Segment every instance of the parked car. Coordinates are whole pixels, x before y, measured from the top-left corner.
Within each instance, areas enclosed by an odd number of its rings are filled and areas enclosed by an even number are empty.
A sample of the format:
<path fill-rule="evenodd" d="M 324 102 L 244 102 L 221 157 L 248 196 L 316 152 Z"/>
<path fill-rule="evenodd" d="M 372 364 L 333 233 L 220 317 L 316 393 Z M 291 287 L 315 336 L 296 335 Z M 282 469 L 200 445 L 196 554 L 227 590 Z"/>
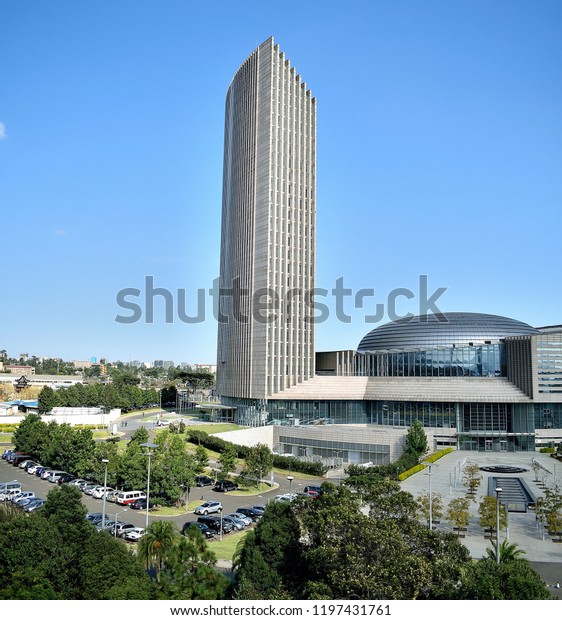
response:
<path fill-rule="evenodd" d="M 198 522 L 204 524 L 210 529 L 216 532 L 220 533 L 221 529 L 221 521 L 222 523 L 222 531 L 224 535 L 232 531 L 233 527 L 232 524 L 227 522 L 219 517 L 213 516 L 202 516 L 198 518 Z"/>
<path fill-rule="evenodd" d="M 238 512 L 233 512 L 235 513 L 230 513 L 225 516 L 233 518 L 238 519 L 243 522 L 245 526 L 250 526 L 253 522 L 252 518 L 248 516 Z"/>
<path fill-rule="evenodd" d="M 97 485 L 99 484 L 90 482 L 80 486 L 80 489 L 87 495 L 92 495 L 93 490 L 99 486 Z"/>
<path fill-rule="evenodd" d="M 246 524 L 239 519 L 238 519 L 231 517 L 223 516 L 222 518 L 223 524 L 227 523 L 231 525 L 232 526 L 232 530 L 240 531 L 244 529 Z"/>
<path fill-rule="evenodd" d="M 236 509 L 236 513 L 242 514 L 252 519 L 254 522 L 259 520 L 263 514 L 262 512 L 256 511 L 252 508 L 248 507 L 241 507 Z"/>
<path fill-rule="evenodd" d="M 114 490 L 113 488 L 109 487 L 97 486 L 99 487 L 94 488 L 91 494 L 92 497 L 98 499 L 102 499 L 103 497 L 106 493 Z"/>
<path fill-rule="evenodd" d="M 52 483 L 57 483 L 61 476 L 65 474 L 67 474 L 67 472 L 62 471 L 58 470 L 54 470 L 48 477 L 47 480 Z"/>
<path fill-rule="evenodd" d="M 128 505 L 130 507 L 136 510 L 146 510 L 147 506 L 147 499 L 145 498 L 141 498 Z M 156 505 L 155 503 L 151 502 L 150 503 L 149 510 L 155 507 Z"/>
<path fill-rule="evenodd" d="M 182 528 L 182 534 L 185 535 L 189 527 L 193 526 L 199 529 L 207 539 L 213 538 L 215 535 L 213 531 L 206 525 L 202 523 L 196 522 L 186 522 Z"/>
<path fill-rule="evenodd" d="M 40 499 L 33 495 L 33 497 L 29 497 L 24 499 L 18 499 L 17 502 L 16 506 L 19 508 L 23 509 L 27 506 L 32 503 L 37 499 Z"/>
<path fill-rule="evenodd" d="M 116 521 L 108 519 L 107 515 L 106 514 L 105 526 L 102 527 L 101 519 L 99 522 L 93 524 L 96 526 L 97 531 L 108 531 L 112 532 L 112 528 L 116 525 Z"/>
<path fill-rule="evenodd" d="M 137 528 L 133 523 L 119 522 L 111 529 L 111 534 L 115 536 L 123 538 L 126 533 Z"/>
<path fill-rule="evenodd" d="M 287 494 L 276 495 L 274 499 L 274 501 L 290 502 L 296 499 L 299 496 L 295 493 L 285 493 Z"/>
<path fill-rule="evenodd" d="M 61 474 L 57 481 L 58 484 L 66 484 L 71 482 L 75 479 L 73 475 L 69 473 L 65 472 Z"/>
<path fill-rule="evenodd" d="M 93 523 L 94 522 L 97 520 L 102 518 L 103 514 L 104 513 L 88 513 L 86 516 L 86 520 Z"/>
<path fill-rule="evenodd" d="M 254 505 L 250 507 L 258 514 L 263 515 L 266 509 L 266 507 L 262 505 Z"/>
<path fill-rule="evenodd" d="M 37 477 L 41 477 L 43 473 L 47 468 L 44 466 L 40 466 L 35 469 L 35 474 Z"/>
<path fill-rule="evenodd" d="M 202 504 L 195 509 L 194 513 L 200 515 L 207 515 L 213 513 L 217 513 L 222 511 L 222 503 L 215 501 L 207 501 Z"/>
<path fill-rule="evenodd" d="M 196 476 L 196 486 L 199 487 L 212 486 L 214 483 L 213 479 L 208 476 L 202 475 L 198 476 Z"/>
<path fill-rule="evenodd" d="M 213 491 L 220 492 L 224 492 L 233 491 L 238 489 L 238 484 L 227 480 L 222 481 L 218 481 L 213 488 Z"/>
<path fill-rule="evenodd" d="M 114 503 L 116 502 L 116 497 L 119 491 L 115 490 L 108 490 L 106 494 L 106 501 Z"/>
<path fill-rule="evenodd" d="M 38 468 L 43 467 L 42 465 L 38 464 L 34 464 L 27 468 L 27 470 L 26 470 L 28 474 L 35 474 Z"/>
<path fill-rule="evenodd" d="M 11 502 L 16 505 L 20 502 L 18 501 L 29 498 L 34 498 L 35 496 L 34 492 L 28 491 L 24 492 L 20 492 L 16 494 L 11 497 Z"/>
<path fill-rule="evenodd" d="M 18 467 L 25 470 L 28 465 L 31 466 L 35 462 L 31 459 L 26 459 L 20 462 L 19 461 Z"/>
<path fill-rule="evenodd" d="M 48 478 L 55 470 L 45 468 L 41 473 L 40 477 L 45 480 L 48 479 Z"/>
<path fill-rule="evenodd" d="M 318 496 L 322 491 L 322 490 L 321 486 L 309 485 L 308 485 L 304 487 L 304 492 L 306 493 L 313 492 L 317 494 Z"/>
<path fill-rule="evenodd" d="M 72 486 L 80 487 L 80 485 L 85 484 L 87 481 L 85 479 L 79 478 L 75 478 L 75 479 L 69 482 L 68 484 Z"/>
<path fill-rule="evenodd" d="M 126 532 L 123 537 L 126 541 L 133 542 L 138 542 L 145 532 L 145 529 L 141 527 L 136 527 Z"/>
<path fill-rule="evenodd" d="M 5 449 L 2 454 L 2 459 L 5 460 L 6 460 L 8 456 L 14 452 L 14 450 L 12 449 Z"/>
<path fill-rule="evenodd" d="M 43 506 L 46 502 L 46 500 L 37 498 L 25 506 L 24 507 L 24 511 L 29 513 L 37 510 L 43 507 Z"/>
<path fill-rule="evenodd" d="M 19 454 L 10 459 L 13 466 L 19 466 L 23 461 L 32 459 L 31 455 L 25 454 Z"/>

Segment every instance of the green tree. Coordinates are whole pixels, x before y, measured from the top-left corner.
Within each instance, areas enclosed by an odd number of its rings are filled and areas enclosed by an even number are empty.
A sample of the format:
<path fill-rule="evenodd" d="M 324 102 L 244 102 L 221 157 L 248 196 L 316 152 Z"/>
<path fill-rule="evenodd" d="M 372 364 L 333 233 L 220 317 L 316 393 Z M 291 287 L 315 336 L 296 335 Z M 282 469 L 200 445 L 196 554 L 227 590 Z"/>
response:
<path fill-rule="evenodd" d="M 22 452 L 38 457 L 41 453 L 42 448 L 45 438 L 46 429 L 47 425 L 41 419 L 40 415 L 28 414 L 18 426 L 13 435 L 13 440 L 16 450 Z"/>
<path fill-rule="evenodd" d="M 168 600 L 220 600 L 225 598 L 230 588 L 230 580 L 216 569 L 216 556 L 208 547 L 201 531 L 192 525 L 171 551 L 165 566 L 160 575 L 159 586 L 159 597 Z"/>
<path fill-rule="evenodd" d="M 202 473 L 209 464 L 209 458 L 207 450 L 203 446 L 199 445 L 195 449 L 195 460 L 197 471 L 197 473 Z"/>
<path fill-rule="evenodd" d="M 185 441 L 180 437 L 167 430 L 157 436 L 156 442 L 159 446 L 154 461 L 154 465 L 151 475 L 151 484 L 155 496 L 162 497 L 164 501 L 178 505 L 182 502 L 186 488 L 195 486 L 195 479 L 196 465 L 192 456 L 187 453 Z"/>
<path fill-rule="evenodd" d="M 488 557 L 477 562 L 465 565 L 463 569 L 459 587 L 455 593 L 455 598 L 465 600 L 544 600 L 550 598 L 550 593 L 541 578 L 532 568 L 526 560 L 514 560 L 502 562 L 498 567 L 495 560 Z"/>
<path fill-rule="evenodd" d="M 479 465 L 475 463 L 471 463 L 466 465 L 463 469 L 463 475 L 462 484 L 466 487 L 469 494 L 475 501 L 475 497 L 476 491 L 480 485 L 482 478 L 480 471 Z"/>
<path fill-rule="evenodd" d="M 42 510 L 29 516 L 22 515 L 0 525 L 0 599 L 57 599 L 74 600 L 79 599 L 150 598 L 153 594 L 151 583 L 138 561 L 123 546 L 122 541 L 115 540 L 105 532 L 99 533 L 85 519 L 86 509 L 82 503 L 80 491 L 71 486 L 64 485 L 52 489 L 47 496 L 47 501 Z"/>
<path fill-rule="evenodd" d="M 479 506 L 480 521 L 479 522 L 481 527 L 485 529 L 490 529 L 491 532 L 495 532 L 497 527 L 497 501 L 496 497 L 490 496 L 485 496 L 482 500 Z M 500 502 L 499 513 L 500 520 L 499 521 L 500 530 L 505 528 L 507 523 L 507 514 L 504 506 Z"/>
<path fill-rule="evenodd" d="M 505 538 L 500 544 L 499 550 L 500 554 L 500 562 L 508 562 L 516 560 L 521 560 L 523 555 L 526 554 L 525 550 L 518 548 L 517 544 L 512 544 Z M 496 547 L 496 541 L 493 541 L 493 549 L 487 548 L 487 557 L 492 560 L 497 562 Z"/>
<path fill-rule="evenodd" d="M 228 444 L 221 453 L 221 454 L 218 460 L 220 465 L 219 476 L 220 479 L 223 480 L 227 479 L 230 473 L 234 472 L 236 468 L 237 454 L 236 448 L 232 444 Z"/>
<path fill-rule="evenodd" d="M 429 492 L 423 492 L 418 495 L 416 499 L 418 506 L 418 513 L 421 518 L 425 520 L 429 527 L 430 515 L 430 509 Z M 444 508 L 442 495 L 433 491 L 431 497 L 431 508 L 432 518 L 434 523 L 440 519 L 443 515 L 443 510 Z"/>
<path fill-rule="evenodd" d="M 427 453 L 429 448 L 426 434 L 424 430 L 423 425 L 420 420 L 415 420 L 408 429 L 406 440 L 405 452 L 414 455 L 417 462 Z"/>
<path fill-rule="evenodd" d="M 244 475 L 251 478 L 255 478 L 257 482 L 256 486 L 258 486 L 261 490 L 261 480 L 273 468 L 273 454 L 267 445 L 258 443 L 257 445 L 249 448 L 245 460 Z"/>
<path fill-rule="evenodd" d="M 158 580 L 163 569 L 168 566 L 173 556 L 174 549 L 178 542 L 179 533 L 173 523 L 165 521 L 154 521 L 149 526 L 145 533 L 139 541 L 137 553 L 140 561 L 147 570 L 153 569 Z"/>
<path fill-rule="evenodd" d="M 303 571 L 305 564 L 300 543 L 300 528 L 289 503 L 273 502 L 267 508 L 265 515 L 258 523 L 255 529 L 250 531 L 240 542 L 234 558 L 234 568 L 236 572 L 236 598 L 248 600 L 272 600 L 298 598 L 299 584 L 304 578 Z"/>
<path fill-rule="evenodd" d="M 465 497 L 460 497 L 452 500 L 449 503 L 446 515 L 447 521 L 452 524 L 455 529 L 456 529 L 459 537 L 462 529 L 467 528 L 470 521 L 469 503 L 469 499 Z"/>
<path fill-rule="evenodd" d="M 58 399 L 57 394 L 53 389 L 48 386 L 44 386 L 38 396 L 38 405 L 39 413 L 43 414 L 51 411 L 54 407 L 58 406 Z"/>

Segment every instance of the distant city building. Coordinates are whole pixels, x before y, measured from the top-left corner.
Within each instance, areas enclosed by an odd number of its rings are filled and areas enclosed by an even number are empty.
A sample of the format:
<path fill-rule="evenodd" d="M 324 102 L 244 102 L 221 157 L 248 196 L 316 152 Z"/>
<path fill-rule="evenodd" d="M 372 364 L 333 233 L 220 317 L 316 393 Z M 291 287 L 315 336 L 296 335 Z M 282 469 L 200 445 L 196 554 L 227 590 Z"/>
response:
<path fill-rule="evenodd" d="M 5 366 L 5 370 L 13 374 L 26 375 L 30 375 L 35 374 L 35 367 L 28 365 L 22 365 L 12 364 Z"/>
<path fill-rule="evenodd" d="M 57 389 L 61 387 L 66 387 L 80 383 L 84 383 L 84 378 L 80 375 L 41 375 L 37 374 L 21 375 L 10 373 L 6 374 L 0 374 L 0 383 L 9 383 L 15 386 L 18 384 L 26 387 L 31 386 L 31 387 L 36 386 L 40 387 L 47 386 Z M 23 377 L 26 381 L 20 381 Z"/>
<path fill-rule="evenodd" d="M 197 371 L 205 371 L 210 373 L 215 374 L 217 370 L 217 365 L 215 364 L 193 364 L 193 369 Z"/>
<path fill-rule="evenodd" d="M 81 361 L 77 360 L 73 360 L 72 363 L 76 369 L 89 369 L 96 365 L 98 365 L 97 364 L 89 360 Z"/>

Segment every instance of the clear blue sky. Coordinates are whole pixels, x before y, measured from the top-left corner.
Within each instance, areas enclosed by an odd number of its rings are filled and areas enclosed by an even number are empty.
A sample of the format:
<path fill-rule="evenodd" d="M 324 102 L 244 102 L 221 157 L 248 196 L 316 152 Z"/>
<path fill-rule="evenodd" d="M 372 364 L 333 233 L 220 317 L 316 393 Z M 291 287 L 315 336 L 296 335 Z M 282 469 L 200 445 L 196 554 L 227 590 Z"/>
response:
<path fill-rule="evenodd" d="M 76 359 L 94 357 L 215 363 L 216 329 L 210 310 L 203 324 L 165 323 L 162 306 L 156 308 L 154 324 L 119 325 L 114 316 L 131 314 L 116 305 L 116 292 L 127 287 L 143 289 L 146 275 L 153 275 L 155 286 L 186 290 L 190 311 L 198 288 L 209 289 L 219 270 L 224 97 L 234 72 L 256 46 L 272 34 L 318 98 L 317 286 L 331 288 L 340 275 L 351 289 L 376 288 L 376 302 L 384 302 L 389 291 L 400 286 L 417 291 L 418 274 L 428 274 L 430 287 L 448 287 L 438 304 L 442 311 L 474 311 L 505 315 L 537 325 L 562 323 L 561 251 L 562 187 L 562 5 L 561 1 L 387 1 L 231 2 L 146 1 L 0 0 L 0 204 L 3 243 L 0 347 L 15 356 L 22 352 Z M 344 325 L 333 316 L 317 328 L 317 349 L 354 348 L 371 326 L 346 302 L 352 322 Z M 414 300 L 400 304 L 399 311 L 418 311 Z"/>

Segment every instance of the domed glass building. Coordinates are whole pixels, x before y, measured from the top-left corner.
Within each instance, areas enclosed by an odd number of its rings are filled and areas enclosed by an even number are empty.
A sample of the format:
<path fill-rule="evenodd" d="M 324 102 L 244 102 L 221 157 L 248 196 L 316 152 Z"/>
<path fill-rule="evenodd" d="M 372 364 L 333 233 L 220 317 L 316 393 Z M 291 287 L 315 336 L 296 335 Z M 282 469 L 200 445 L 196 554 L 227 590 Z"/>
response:
<path fill-rule="evenodd" d="M 458 377 L 477 376 L 506 376 L 507 372 L 504 340 L 508 337 L 535 334 L 540 332 L 531 326 L 516 320 L 494 315 L 456 312 L 409 317 L 374 328 L 362 339 L 357 350 L 355 374 L 369 376 Z"/>
<path fill-rule="evenodd" d="M 485 451 L 531 451 L 542 445 L 554 445 L 562 440 L 562 329 L 558 326 L 536 328 L 518 320 L 490 314 L 452 312 L 438 315 L 414 316 L 379 326 L 365 335 L 355 350 L 316 353 L 316 376 L 312 379 L 273 395 L 267 403 L 268 422 L 283 429 L 276 431 L 280 450 L 299 456 L 326 456 L 334 452 L 342 455 L 344 462 L 364 462 L 387 463 L 398 456 L 407 428 L 418 419 L 423 425 L 434 450 L 453 445 L 459 449 Z M 309 426 L 322 427 L 314 436 L 306 430 Z"/>

